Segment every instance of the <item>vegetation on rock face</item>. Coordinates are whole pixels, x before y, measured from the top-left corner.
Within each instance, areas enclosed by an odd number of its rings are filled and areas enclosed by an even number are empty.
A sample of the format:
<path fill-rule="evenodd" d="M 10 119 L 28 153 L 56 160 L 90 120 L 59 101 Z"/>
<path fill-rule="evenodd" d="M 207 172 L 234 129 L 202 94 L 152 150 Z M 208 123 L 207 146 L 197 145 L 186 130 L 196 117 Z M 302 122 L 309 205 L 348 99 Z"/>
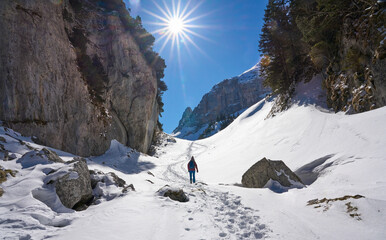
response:
<path fill-rule="evenodd" d="M 164 104 L 162 101 L 162 97 L 163 93 L 167 90 L 167 86 L 165 82 L 161 80 L 164 76 L 164 70 L 166 66 L 164 59 L 159 56 L 153 49 L 155 38 L 143 27 L 141 18 L 138 16 L 135 18 L 131 17 L 128 10 L 125 7 L 125 5 L 122 0 L 101 0 L 95 1 L 99 6 L 104 8 L 110 11 L 117 11 L 120 19 L 126 30 L 130 32 L 134 37 L 144 57 L 149 65 L 151 66 L 155 73 L 157 80 L 157 101 L 159 109 L 160 116 L 164 110 L 163 108 Z M 162 124 L 158 121 L 158 127 L 162 130 Z"/>
<path fill-rule="evenodd" d="M 261 62 L 261 75 L 265 77 L 265 83 L 278 93 L 291 93 L 291 84 L 301 81 L 306 81 L 315 74 L 320 73 L 324 76 L 324 85 L 328 97 L 327 101 L 328 105 L 338 111 L 351 109 L 356 112 L 360 112 L 386 105 L 385 86 L 383 80 L 385 73 L 384 65 L 385 47 L 384 49 L 385 28 L 384 24 L 386 19 L 384 8 L 384 4 L 375 0 L 344 0 L 340 1 L 322 0 L 270 0 L 267 6 L 259 46 L 263 56 Z"/>
<path fill-rule="evenodd" d="M 160 116 L 164 110 L 163 108 L 164 104 L 162 100 L 163 93 L 167 90 L 167 85 L 162 79 L 164 76 L 164 70 L 166 66 L 164 59 L 160 57 L 158 53 L 153 50 L 153 46 L 155 39 L 142 25 L 141 18 L 138 16 L 134 18 L 130 16 L 130 9 L 126 9 L 125 4 L 122 0 L 94 0 L 90 1 L 93 5 L 106 10 L 118 16 L 126 30 L 129 31 L 134 38 L 143 56 L 146 60 L 149 66 L 152 68 L 157 79 L 157 94 L 156 98 Z M 92 96 L 99 102 L 103 102 L 103 98 L 101 98 L 103 86 L 106 83 L 104 70 L 98 66 L 100 65 L 96 56 L 91 59 L 85 54 L 80 54 L 77 61 L 86 67 L 85 73 L 82 72 L 86 79 L 87 83 L 91 82 Z M 80 30 L 76 28 L 74 33 L 71 42 L 78 43 L 78 47 L 74 45 L 77 49 L 84 50 L 81 46 L 85 46 L 87 39 L 84 33 L 82 33 L 77 36 Z M 75 12 L 80 12 L 84 3 L 79 0 L 70 0 L 70 3 Z M 158 122 L 158 127 L 162 132 L 162 124 Z M 87 70 L 93 65 L 92 71 Z M 70 18 L 68 13 L 64 16 Z M 93 77 L 88 75 L 93 74 Z M 93 79 L 92 82 L 88 79 Z M 81 53 L 86 51 L 80 51 Z"/>
<path fill-rule="evenodd" d="M 77 57 L 77 61 L 78 65 L 83 77 L 87 84 L 89 92 L 93 99 L 94 103 L 102 104 L 105 101 L 103 97 L 106 85 L 108 82 L 108 78 L 98 57 L 95 54 L 92 59 L 87 53 L 87 49 L 86 45 L 88 41 L 87 37 L 85 35 L 84 31 L 78 28 L 72 28 L 72 34 L 69 34 L 69 39 L 74 47 Z"/>
<path fill-rule="evenodd" d="M 17 172 L 16 170 L 4 169 L 1 165 L 0 168 L 0 184 L 6 181 L 7 181 L 8 174 L 9 175 L 13 177 L 15 177 Z M 0 186 L 0 196 L 1 198 L 4 193 L 4 191 Z"/>
<path fill-rule="evenodd" d="M 309 47 L 302 39 L 302 35 L 296 24 L 294 24 L 294 17 L 291 8 L 291 1 L 287 0 L 270 0 L 267 6 L 264 19 L 265 23 L 262 29 L 262 32 L 259 44 L 259 48 L 263 55 L 260 68 L 261 74 L 264 78 L 264 84 L 270 87 L 274 91 L 280 93 L 284 93 L 288 91 L 292 83 L 304 79 L 304 75 L 312 71 L 310 63 L 310 59 L 308 53 Z M 310 73 L 307 79 L 309 79 Z"/>

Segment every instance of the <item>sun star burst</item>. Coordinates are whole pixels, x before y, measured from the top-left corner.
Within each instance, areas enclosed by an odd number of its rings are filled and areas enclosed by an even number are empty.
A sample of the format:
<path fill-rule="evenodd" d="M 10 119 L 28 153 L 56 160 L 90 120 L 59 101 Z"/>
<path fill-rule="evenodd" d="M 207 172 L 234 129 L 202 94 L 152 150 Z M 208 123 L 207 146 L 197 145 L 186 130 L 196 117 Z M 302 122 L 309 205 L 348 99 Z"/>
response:
<path fill-rule="evenodd" d="M 170 19 L 168 23 L 168 29 L 171 33 L 176 34 L 180 33 L 184 31 L 184 23 L 182 19 L 177 17 L 173 17 L 175 18 Z"/>
<path fill-rule="evenodd" d="M 205 27 L 200 25 L 194 24 L 194 20 L 195 21 L 201 18 L 207 14 L 193 17 L 194 13 L 197 9 L 202 3 L 202 1 L 196 4 L 195 5 L 191 4 L 191 0 L 187 2 L 185 6 L 181 7 L 181 0 L 172 0 L 172 5 L 170 9 L 164 0 L 163 3 L 163 7 L 158 4 L 159 1 L 153 1 L 154 5 L 158 8 L 159 13 L 144 10 L 146 13 L 156 18 L 158 20 L 155 22 L 150 22 L 150 24 L 156 25 L 160 27 L 155 31 L 151 33 L 156 36 L 156 43 L 162 41 L 163 41 L 162 45 L 159 51 L 161 53 L 168 44 L 172 44 L 170 50 L 173 51 L 176 47 L 179 55 L 179 51 L 181 44 L 187 46 L 188 43 L 192 45 L 201 52 L 203 52 L 194 41 L 193 36 L 208 40 L 207 38 L 196 32 L 192 30 Z"/>

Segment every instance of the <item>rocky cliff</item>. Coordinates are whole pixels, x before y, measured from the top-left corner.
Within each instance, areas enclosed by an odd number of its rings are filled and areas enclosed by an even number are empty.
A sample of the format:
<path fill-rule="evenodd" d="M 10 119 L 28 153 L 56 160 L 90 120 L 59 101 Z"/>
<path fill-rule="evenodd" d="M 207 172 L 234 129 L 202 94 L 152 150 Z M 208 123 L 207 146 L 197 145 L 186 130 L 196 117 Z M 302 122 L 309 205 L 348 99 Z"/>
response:
<path fill-rule="evenodd" d="M 367 7 L 362 11 L 355 12 L 344 19 L 342 29 L 342 35 L 340 41 L 340 52 L 336 62 L 331 64 L 327 69 L 324 84 L 326 88 L 328 97 L 327 102 L 335 111 L 347 111 L 351 113 L 357 113 L 375 109 L 386 105 L 386 83 L 385 79 L 386 75 L 386 58 L 385 42 L 386 34 L 385 24 L 386 14 L 385 9 L 386 3 L 383 1 L 379 1 Z"/>
<path fill-rule="evenodd" d="M 133 35 L 133 31 L 129 31 L 126 20 L 131 18 L 122 1 L 69 0 L 53 1 L 6 0 L 0 2 L 0 30 L 2 34 L 0 46 L 0 119 L 6 125 L 26 135 L 34 135 L 37 142 L 83 156 L 101 154 L 108 148 L 112 139 L 116 139 L 120 142 L 143 152 L 147 151 L 151 143 L 157 123 L 159 110 L 157 103 L 157 73 L 144 57 L 138 42 Z"/>
<path fill-rule="evenodd" d="M 270 92 L 270 90 L 262 86 L 262 81 L 259 77 L 259 71 L 257 65 L 238 76 L 224 80 L 213 87 L 211 91 L 204 95 L 197 107 L 192 111 L 190 107 L 185 110 L 177 128 L 173 131 L 173 135 L 177 137 L 192 140 L 209 136 L 214 134 L 220 130 L 221 126 L 217 126 L 225 123 L 229 123 L 239 112 L 249 107 L 263 98 Z"/>

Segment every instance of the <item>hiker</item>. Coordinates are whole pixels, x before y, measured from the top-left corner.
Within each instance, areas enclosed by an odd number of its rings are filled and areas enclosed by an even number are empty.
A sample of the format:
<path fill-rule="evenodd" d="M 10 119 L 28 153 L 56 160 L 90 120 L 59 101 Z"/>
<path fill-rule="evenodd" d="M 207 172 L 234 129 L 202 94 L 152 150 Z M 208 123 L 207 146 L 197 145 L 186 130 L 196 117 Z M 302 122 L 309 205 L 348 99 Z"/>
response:
<path fill-rule="evenodd" d="M 192 182 L 195 183 L 195 171 L 196 169 L 198 174 L 198 169 L 197 165 L 193 156 L 192 156 L 188 164 L 188 169 L 190 177 L 190 182 L 192 185 Z"/>

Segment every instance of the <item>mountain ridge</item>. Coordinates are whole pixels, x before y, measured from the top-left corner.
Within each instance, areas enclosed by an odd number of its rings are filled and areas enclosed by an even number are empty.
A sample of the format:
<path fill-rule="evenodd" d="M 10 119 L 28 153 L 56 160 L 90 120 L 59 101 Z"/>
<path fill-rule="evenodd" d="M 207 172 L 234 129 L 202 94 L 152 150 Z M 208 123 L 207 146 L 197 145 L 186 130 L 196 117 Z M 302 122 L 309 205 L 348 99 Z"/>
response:
<path fill-rule="evenodd" d="M 214 85 L 210 91 L 203 96 L 200 102 L 193 110 L 189 107 L 186 108 L 178 125 L 172 134 L 173 136 L 186 139 L 193 140 L 200 138 L 211 136 L 217 132 L 220 128 L 213 125 L 220 122 L 225 127 L 224 123 L 229 121 L 245 109 L 249 107 L 263 98 L 270 92 L 270 89 L 266 88 L 262 85 L 262 81 L 259 76 L 259 68 L 257 63 L 256 65 L 237 76 L 232 78 L 226 79 Z"/>

